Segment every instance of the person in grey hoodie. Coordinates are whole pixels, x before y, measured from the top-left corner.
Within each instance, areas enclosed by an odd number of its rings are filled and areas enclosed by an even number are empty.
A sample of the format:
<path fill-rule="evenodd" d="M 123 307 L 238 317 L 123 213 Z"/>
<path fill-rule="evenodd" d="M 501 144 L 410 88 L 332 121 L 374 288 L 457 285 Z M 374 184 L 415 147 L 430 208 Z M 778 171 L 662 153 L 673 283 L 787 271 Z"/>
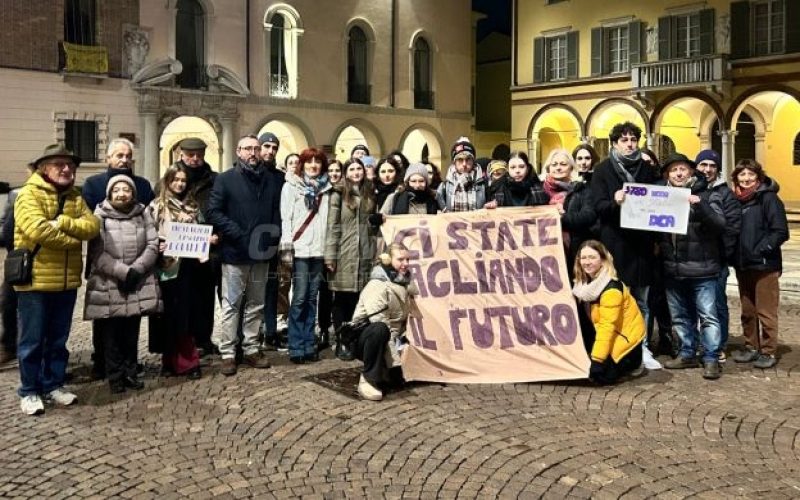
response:
<path fill-rule="evenodd" d="M 125 175 L 115 175 L 108 182 L 106 199 L 97 206 L 94 214 L 100 221 L 100 234 L 89 243 L 88 259 L 91 263 L 91 269 L 87 283 L 84 307 L 84 320 L 96 320 L 95 326 L 104 338 L 104 349 L 107 377 L 112 393 L 124 392 L 125 388 L 141 389 L 145 386 L 137 377 L 137 353 L 141 316 L 161 312 L 162 306 L 158 284 L 153 271 L 158 257 L 159 240 L 153 219 L 145 205 L 136 201 L 136 187 L 132 179 Z"/>

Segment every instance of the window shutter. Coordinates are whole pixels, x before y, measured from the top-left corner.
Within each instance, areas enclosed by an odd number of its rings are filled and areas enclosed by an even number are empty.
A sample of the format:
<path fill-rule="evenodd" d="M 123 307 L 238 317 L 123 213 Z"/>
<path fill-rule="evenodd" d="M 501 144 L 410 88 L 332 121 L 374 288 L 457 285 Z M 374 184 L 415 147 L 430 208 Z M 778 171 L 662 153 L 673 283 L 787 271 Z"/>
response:
<path fill-rule="evenodd" d="M 675 24 L 670 16 L 660 17 L 658 21 L 658 37 L 659 41 L 658 46 L 658 50 L 659 60 L 668 60 L 673 57 L 672 30 L 672 25 Z"/>
<path fill-rule="evenodd" d="M 602 66 L 604 49 L 603 44 L 603 28 L 592 28 L 591 33 L 591 75 L 596 76 L 603 73 L 603 64 Z"/>
<path fill-rule="evenodd" d="M 644 59 L 642 56 L 642 47 L 643 25 L 642 21 L 633 21 L 628 24 L 628 41 L 629 45 L 628 49 L 629 53 L 629 68 L 632 69 L 633 65 L 638 64 Z"/>
<path fill-rule="evenodd" d="M 578 78 L 578 59 L 579 47 L 578 38 L 579 32 L 577 31 L 568 32 L 566 37 L 567 43 L 567 60 L 566 77 L 569 79 L 574 79 Z"/>
<path fill-rule="evenodd" d="M 732 59 L 749 57 L 750 53 L 750 38 L 751 34 L 750 19 L 750 2 L 746 0 L 731 3 L 730 7 L 731 17 L 730 33 L 731 55 Z"/>
<path fill-rule="evenodd" d="M 534 82 L 537 83 L 545 81 L 544 75 L 545 67 L 545 41 L 544 37 L 534 38 L 534 51 L 533 49 L 534 56 L 533 60 L 534 76 Z"/>
<path fill-rule="evenodd" d="M 700 21 L 700 34 L 699 45 L 700 55 L 711 55 L 715 53 L 714 40 L 714 21 L 715 13 L 714 9 L 705 9 L 700 11 L 699 15 Z"/>
<path fill-rule="evenodd" d="M 784 17 L 784 22 L 786 38 L 785 49 L 787 53 L 796 52 L 800 52 L 800 21 L 800 2 L 794 1 L 784 1 L 785 10 Z"/>

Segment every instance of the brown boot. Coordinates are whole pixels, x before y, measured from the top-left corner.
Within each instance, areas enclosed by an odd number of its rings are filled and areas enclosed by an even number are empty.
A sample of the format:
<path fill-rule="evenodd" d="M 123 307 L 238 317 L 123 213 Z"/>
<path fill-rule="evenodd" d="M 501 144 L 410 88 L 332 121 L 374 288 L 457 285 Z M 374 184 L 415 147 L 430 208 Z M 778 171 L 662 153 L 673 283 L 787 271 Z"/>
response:
<path fill-rule="evenodd" d="M 237 374 L 237 369 L 236 362 L 234 358 L 225 358 L 222 360 L 221 373 L 226 376 L 231 376 Z"/>
<path fill-rule="evenodd" d="M 249 355 L 245 355 L 243 361 L 250 366 L 256 368 L 263 369 L 270 368 L 270 364 L 266 356 L 259 352 L 257 352 Z"/>

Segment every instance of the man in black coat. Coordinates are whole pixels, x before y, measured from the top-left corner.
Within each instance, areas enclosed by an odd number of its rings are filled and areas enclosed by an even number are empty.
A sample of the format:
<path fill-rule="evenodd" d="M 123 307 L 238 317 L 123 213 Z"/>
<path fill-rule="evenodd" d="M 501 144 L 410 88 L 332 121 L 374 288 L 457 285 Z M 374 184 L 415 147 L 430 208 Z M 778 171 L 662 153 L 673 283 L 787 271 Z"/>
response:
<path fill-rule="evenodd" d="M 690 207 L 689 220 L 686 234 L 661 233 L 659 237 L 659 245 L 663 256 L 666 294 L 674 329 L 681 341 L 681 347 L 677 358 L 664 364 L 668 370 L 699 367 L 697 356 L 698 336 L 702 344 L 703 378 L 715 379 L 720 377 L 719 355 L 721 335 L 720 321 L 717 312 L 717 281 L 723 261 L 720 239 L 725 230 L 726 221 L 720 199 L 712 196 L 712 192 L 707 189 L 707 181 L 703 174 L 695 171 L 695 163 L 682 154 L 675 153 L 666 159 L 661 169 L 665 172 L 667 186 L 690 189 L 689 203 Z M 700 326 L 699 333 L 697 326 L 699 320 Z"/>
<path fill-rule="evenodd" d="M 155 196 L 150 183 L 146 178 L 133 174 L 134 162 L 133 158 L 134 144 L 125 138 L 117 138 L 110 141 L 107 149 L 106 160 L 108 166 L 107 171 L 88 177 L 82 187 L 81 193 L 89 209 L 93 211 L 106 197 L 107 186 L 110 179 L 117 175 L 124 175 L 133 179 L 136 188 L 135 193 L 137 201 L 147 206 L 153 200 Z M 92 340 L 94 352 L 92 356 L 93 361 L 92 376 L 99 379 L 105 378 L 105 363 L 103 337 L 97 330 L 93 321 L 92 332 Z M 88 261 L 85 270 L 87 277 L 90 271 Z"/>
<path fill-rule="evenodd" d="M 245 363 L 256 368 L 267 368 L 271 365 L 259 350 L 259 334 L 265 303 L 265 289 L 270 269 L 270 262 L 275 262 L 280 238 L 281 225 L 280 210 L 280 197 L 284 179 L 281 173 L 267 166 L 261 159 L 259 142 L 257 136 L 249 135 L 241 138 L 236 149 L 237 159 L 234 167 L 217 176 L 211 195 L 208 210 L 208 218 L 220 235 L 220 254 L 222 265 L 222 322 L 213 339 L 222 356 L 222 373 L 227 376 L 234 375 L 237 370 L 235 358 L 241 307 L 244 301 L 241 345 Z"/>
<path fill-rule="evenodd" d="M 612 255 L 621 281 L 629 287 L 642 313 L 647 325 L 649 318 L 648 295 L 653 276 L 653 267 L 655 263 L 655 241 L 653 232 L 622 228 L 620 223 L 621 207 L 625 199 L 623 184 L 627 182 L 634 183 L 653 184 L 659 180 L 658 173 L 643 159 L 638 144 L 641 137 L 641 129 L 630 121 L 613 126 L 609 136 L 612 146 L 610 156 L 595 167 L 590 186 L 599 224 L 599 239 L 608 249 Z M 643 347 L 643 363 L 647 369 L 660 369 L 661 365 L 653 357 L 648 347 L 648 342 L 646 337 Z"/>

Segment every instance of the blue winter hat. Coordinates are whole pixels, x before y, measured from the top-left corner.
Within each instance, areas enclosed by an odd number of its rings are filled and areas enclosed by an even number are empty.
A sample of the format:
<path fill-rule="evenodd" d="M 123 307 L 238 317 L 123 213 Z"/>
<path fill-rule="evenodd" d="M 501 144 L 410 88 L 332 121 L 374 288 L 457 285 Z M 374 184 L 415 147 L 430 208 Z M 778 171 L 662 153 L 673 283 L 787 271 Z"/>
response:
<path fill-rule="evenodd" d="M 701 151 L 697 156 L 694 163 L 698 164 L 704 161 L 713 161 L 716 165 L 719 169 L 721 162 L 719 154 L 713 150 L 709 149 Z"/>

